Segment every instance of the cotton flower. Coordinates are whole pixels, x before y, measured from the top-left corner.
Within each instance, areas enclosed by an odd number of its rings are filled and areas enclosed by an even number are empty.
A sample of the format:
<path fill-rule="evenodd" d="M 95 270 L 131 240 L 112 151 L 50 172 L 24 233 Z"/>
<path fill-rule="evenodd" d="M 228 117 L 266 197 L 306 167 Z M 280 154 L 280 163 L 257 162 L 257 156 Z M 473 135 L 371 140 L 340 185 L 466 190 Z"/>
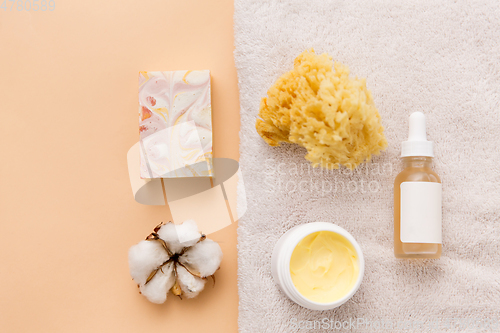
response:
<path fill-rule="evenodd" d="M 218 244 L 199 232 L 195 221 L 189 219 L 180 225 L 176 225 L 171 222 L 158 225 L 146 239 L 131 247 L 129 251 L 129 267 L 132 278 L 138 285 L 141 293 L 151 302 L 160 304 L 166 301 L 168 291 L 172 291 L 174 295 L 190 298 L 196 297 L 203 289 L 208 276 L 212 276 L 219 269 L 222 258 L 222 251 Z"/>

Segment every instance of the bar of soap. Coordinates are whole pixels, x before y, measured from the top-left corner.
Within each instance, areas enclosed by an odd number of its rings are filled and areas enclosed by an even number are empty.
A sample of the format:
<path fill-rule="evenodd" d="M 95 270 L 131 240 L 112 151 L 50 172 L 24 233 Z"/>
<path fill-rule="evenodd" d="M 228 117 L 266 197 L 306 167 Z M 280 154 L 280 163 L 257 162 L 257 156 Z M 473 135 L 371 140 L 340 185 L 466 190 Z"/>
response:
<path fill-rule="evenodd" d="M 140 174 L 142 178 L 213 177 L 212 152 L 212 122 L 210 88 L 210 70 L 204 70 L 200 71 L 162 71 L 140 72 L 139 77 L 139 122 L 141 157 Z"/>

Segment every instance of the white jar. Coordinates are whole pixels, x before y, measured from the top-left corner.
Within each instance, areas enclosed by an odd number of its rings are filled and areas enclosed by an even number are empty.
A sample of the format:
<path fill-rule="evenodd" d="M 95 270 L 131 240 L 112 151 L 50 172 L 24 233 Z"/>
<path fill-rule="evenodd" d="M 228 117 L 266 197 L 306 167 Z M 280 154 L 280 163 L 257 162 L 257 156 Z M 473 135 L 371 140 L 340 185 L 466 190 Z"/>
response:
<path fill-rule="evenodd" d="M 362 281 L 364 273 L 364 257 L 361 248 L 352 235 L 342 228 L 331 223 L 323 222 L 314 222 L 297 226 L 286 232 L 278 241 L 275 246 L 272 254 L 271 265 L 272 274 L 275 281 L 287 296 L 296 303 L 306 308 L 314 310 L 327 310 L 335 308 L 341 305 L 351 298 L 358 289 Z M 303 296 L 296 288 L 292 280 L 290 272 L 290 262 L 292 253 L 299 242 L 308 235 L 320 231 L 330 231 L 338 234 L 342 236 L 350 242 L 357 253 L 359 264 L 359 273 L 356 282 L 351 290 L 345 296 L 340 299 L 330 303 L 320 303 L 312 301 Z"/>

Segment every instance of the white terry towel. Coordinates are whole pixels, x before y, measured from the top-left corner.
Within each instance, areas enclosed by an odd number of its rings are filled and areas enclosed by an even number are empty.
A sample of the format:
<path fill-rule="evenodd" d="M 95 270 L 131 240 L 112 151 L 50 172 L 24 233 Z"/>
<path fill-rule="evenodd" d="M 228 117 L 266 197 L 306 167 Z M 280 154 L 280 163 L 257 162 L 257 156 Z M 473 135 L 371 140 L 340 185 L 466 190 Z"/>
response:
<path fill-rule="evenodd" d="M 239 222 L 239 325 L 241 332 L 292 332 L 300 324 L 304 327 L 314 320 L 346 321 L 360 319 L 378 325 L 380 332 L 398 331 L 396 325 L 406 325 L 406 331 L 457 331 L 483 325 L 487 331 L 500 331 L 500 5 L 499 1 L 339 1 L 311 0 L 305 1 L 235 0 L 235 58 L 239 80 L 241 107 L 241 164 L 249 209 Z M 305 150 L 295 145 L 269 146 L 256 134 L 255 125 L 260 100 L 278 77 L 292 68 L 294 57 L 311 47 L 318 53 L 326 52 L 349 67 L 353 76 L 365 77 L 381 115 L 389 145 L 387 151 L 353 173 L 343 169 L 328 172 L 312 171 L 304 158 Z M 351 232 L 363 249 L 366 261 L 365 277 L 360 289 L 352 299 L 338 309 L 322 312 L 307 310 L 290 301 L 274 284 L 270 269 L 270 259 L 274 244 L 285 231 L 296 225 L 315 221 L 334 222 Z M 423 111 L 427 116 L 428 138 L 436 143 L 434 165 L 443 182 L 443 254 L 441 259 L 424 261 L 396 260 L 393 255 L 393 181 L 402 168 L 399 157 L 401 141 L 406 141 L 408 117 L 413 111 Z M 358 332 L 374 332 L 378 326 L 360 326 L 351 329 Z M 384 329 L 381 325 L 394 325 L 395 329 Z"/>

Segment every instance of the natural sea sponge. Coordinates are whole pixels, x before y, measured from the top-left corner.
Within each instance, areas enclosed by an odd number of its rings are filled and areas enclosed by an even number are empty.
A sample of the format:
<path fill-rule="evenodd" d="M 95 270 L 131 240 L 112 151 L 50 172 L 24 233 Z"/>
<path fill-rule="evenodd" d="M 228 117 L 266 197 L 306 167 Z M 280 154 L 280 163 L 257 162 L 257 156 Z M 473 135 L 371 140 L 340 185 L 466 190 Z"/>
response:
<path fill-rule="evenodd" d="M 256 128 L 261 137 L 271 146 L 277 146 L 282 142 L 296 143 L 306 148 L 308 152 L 305 158 L 315 166 L 336 170 L 341 164 L 348 168 L 353 169 L 363 162 L 370 160 L 372 154 L 378 154 L 387 147 L 387 142 L 379 113 L 374 104 L 371 93 L 366 87 L 366 79 L 349 78 L 349 68 L 336 61 L 334 65 L 329 54 L 316 55 L 313 50 L 303 52 L 294 60 L 294 69 L 280 77 L 268 91 L 268 98 L 262 98 Z"/>

